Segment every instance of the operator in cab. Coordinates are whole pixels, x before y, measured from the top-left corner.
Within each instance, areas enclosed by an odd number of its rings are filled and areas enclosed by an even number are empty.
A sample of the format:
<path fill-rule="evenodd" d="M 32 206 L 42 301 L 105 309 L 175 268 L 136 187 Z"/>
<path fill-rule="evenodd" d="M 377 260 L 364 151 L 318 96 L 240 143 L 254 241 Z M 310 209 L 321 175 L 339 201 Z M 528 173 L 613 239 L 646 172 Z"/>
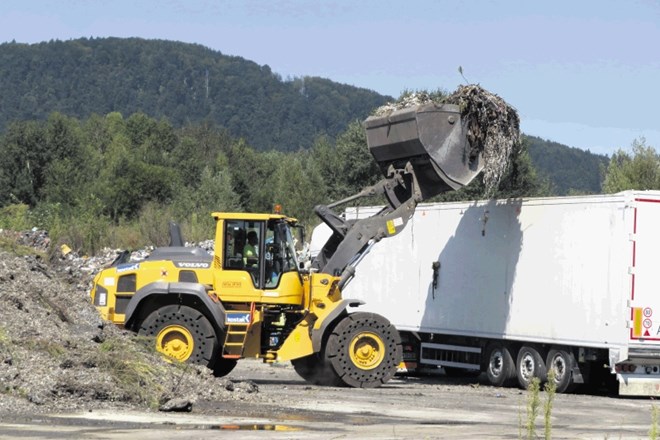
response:
<path fill-rule="evenodd" d="M 258 237 L 256 231 L 249 231 L 247 235 L 247 242 L 244 247 L 243 252 L 244 263 L 246 267 L 253 266 L 257 265 L 258 251 Z"/>

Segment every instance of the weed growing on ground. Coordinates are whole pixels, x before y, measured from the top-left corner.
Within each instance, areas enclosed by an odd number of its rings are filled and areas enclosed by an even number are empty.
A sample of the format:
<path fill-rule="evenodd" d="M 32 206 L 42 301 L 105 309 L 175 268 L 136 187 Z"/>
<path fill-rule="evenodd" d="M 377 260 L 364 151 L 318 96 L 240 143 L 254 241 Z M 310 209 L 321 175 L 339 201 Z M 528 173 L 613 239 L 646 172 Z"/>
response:
<path fill-rule="evenodd" d="M 43 259 L 46 259 L 46 254 L 32 247 L 23 245 L 17 244 L 15 239 L 0 236 L 0 250 L 14 255 L 22 257 L 27 256 L 37 256 Z"/>
<path fill-rule="evenodd" d="M 527 406 L 527 416 L 526 425 L 527 439 L 531 440 L 536 438 L 536 419 L 538 415 L 540 403 L 540 379 L 536 378 L 533 378 L 528 387 Z"/>
<path fill-rule="evenodd" d="M 658 409 L 657 407 L 654 403 L 651 408 L 651 427 L 649 431 L 649 439 L 652 440 L 657 440 L 658 436 Z"/>
<path fill-rule="evenodd" d="M 544 406 L 544 436 L 545 440 L 551 440 L 551 432 L 552 428 L 551 419 L 553 404 L 556 393 L 556 388 L 555 373 L 554 369 L 550 369 L 548 376 L 548 380 L 544 386 L 544 389 L 546 393 L 546 398 Z"/>
<path fill-rule="evenodd" d="M 7 331 L 4 327 L 0 326 L 0 348 L 4 348 L 4 347 L 9 345 L 10 341 Z"/>
<path fill-rule="evenodd" d="M 98 367 L 111 375 L 119 388 L 127 395 L 136 400 L 144 402 L 152 406 L 156 406 L 163 390 L 157 379 L 159 378 L 162 372 L 158 366 L 145 357 L 145 351 L 137 349 L 141 345 L 128 343 L 128 341 L 118 338 L 109 338 L 100 345 L 99 354 L 97 361 Z"/>
<path fill-rule="evenodd" d="M 25 344 L 30 350 L 43 352 L 47 353 L 49 357 L 54 358 L 61 358 L 67 353 L 67 349 L 63 345 L 58 342 L 49 339 L 39 338 L 25 340 Z"/>
<path fill-rule="evenodd" d="M 9 336 L 7 331 L 4 327 L 0 326 L 0 361 L 7 363 L 14 362 L 13 358 L 12 347 L 12 342 Z"/>

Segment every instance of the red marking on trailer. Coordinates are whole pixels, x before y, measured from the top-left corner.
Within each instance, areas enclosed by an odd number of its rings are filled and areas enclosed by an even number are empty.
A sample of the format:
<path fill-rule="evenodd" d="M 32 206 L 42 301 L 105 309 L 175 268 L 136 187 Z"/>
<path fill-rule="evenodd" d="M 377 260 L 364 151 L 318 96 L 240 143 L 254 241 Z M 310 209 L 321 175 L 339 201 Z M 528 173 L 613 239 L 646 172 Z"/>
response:
<path fill-rule="evenodd" d="M 635 278 L 634 269 L 636 261 L 635 257 L 636 253 L 636 243 L 637 242 L 633 241 L 632 246 L 632 266 L 633 270 L 631 276 L 631 301 L 634 301 L 635 295 Z M 636 232 L 637 228 L 637 208 L 633 208 L 633 236 Z M 630 331 L 630 339 L 638 339 L 635 333 L 633 326 L 631 326 Z M 631 307 L 630 314 L 630 321 L 634 323 L 634 309 L 635 308 Z"/>
<path fill-rule="evenodd" d="M 632 269 L 631 280 L 631 300 L 635 300 L 636 277 L 634 271 L 636 264 L 636 240 L 633 240 L 632 247 Z M 643 339 L 646 341 L 660 341 L 660 337 L 651 338 L 648 330 L 645 331 L 643 337 L 635 336 L 634 329 L 630 328 L 630 339 Z M 635 235 L 637 232 L 638 209 L 634 207 L 633 214 L 633 234 Z M 660 203 L 660 199 L 638 198 L 634 198 L 635 202 L 646 203 Z M 652 310 L 650 307 L 646 307 L 643 311 L 644 316 L 648 318 L 652 315 Z M 634 308 L 631 307 L 630 318 L 633 322 L 635 318 L 634 313 Z"/>

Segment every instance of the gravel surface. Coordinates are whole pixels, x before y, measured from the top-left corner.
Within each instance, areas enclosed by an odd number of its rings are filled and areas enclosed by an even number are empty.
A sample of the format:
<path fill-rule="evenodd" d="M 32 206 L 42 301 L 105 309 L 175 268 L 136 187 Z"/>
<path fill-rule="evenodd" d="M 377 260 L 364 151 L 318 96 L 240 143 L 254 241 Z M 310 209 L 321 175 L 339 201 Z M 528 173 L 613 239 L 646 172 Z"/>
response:
<path fill-rule="evenodd" d="M 169 363 L 151 349 L 149 342 L 108 322 L 103 322 L 89 299 L 92 276 L 100 268 L 114 259 L 116 251 L 106 250 L 103 255 L 93 258 L 82 258 L 69 251 L 66 256 L 59 253 L 48 263 L 43 252 L 24 256 L 14 252 L 0 251 L 0 412 L 24 412 L 102 408 L 159 408 L 180 411 L 189 410 L 197 399 L 226 400 L 259 400 L 258 386 L 246 382 L 237 385 L 227 379 L 216 379 L 207 368 Z M 46 251 L 49 241 L 43 230 L 18 234 L 2 231 L 3 238 L 14 237 L 18 243 L 26 244 L 37 251 Z M 134 258 L 144 257 L 138 253 Z"/>
<path fill-rule="evenodd" d="M 471 439 L 478 438 L 509 439 L 526 438 L 528 394 L 518 389 L 487 387 L 485 378 L 449 378 L 439 373 L 420 377 L 397 377 L 378 389 L 321 387 L 308 384 L 299 377 L 288 362 L 268 365 L 256 360 L 243 360 L 227 378 L 214 378 L 206 368 L 170 364 L 147 348 L 149 344 L 113 325 L 101 321 L 87 297 L 93 272 L 114 259 L 116 251 L 108 250 L 92 260 L 69 253 L 49 263 L 37 255 L 20 256 L 13 252 L 0 252 L 0 439 L 26 438 L 106 439 L 157 439 L 217 438 L 221 431 L 240 431 L 240 438 L 259 438 L 313 439 L 338 438 L 408 439 L 433 438 Z M 555 395 L 552 412 L 552 439 L 651 439 L 650 431 L 658 432 L 655 400 L 643 398 L 622 398 L 599 394 Z M 38 250 L 47 233 L 36 231 L 21 234 L 9 233 Z M 544 438 L 544 413 L 537 416 L 535 438 Z M 541 392 L 541 406 L 549 398 Z"/>

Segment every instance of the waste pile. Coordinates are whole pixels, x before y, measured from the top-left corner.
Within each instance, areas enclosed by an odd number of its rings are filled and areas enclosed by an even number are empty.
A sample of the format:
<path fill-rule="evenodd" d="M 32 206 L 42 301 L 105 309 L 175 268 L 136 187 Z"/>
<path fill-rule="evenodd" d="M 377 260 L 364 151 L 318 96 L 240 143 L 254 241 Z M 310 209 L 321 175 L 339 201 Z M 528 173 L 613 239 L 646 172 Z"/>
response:
<path fill-rule="evenodd" d="M 478 85 L 458 86 L 456 91 L 448 95 L 442 94 L 430 94 L 426 92 L 417 92 L 404 95 L 399 101 L 387 104 L 376 109 L 375 114 L 381 116 L 389 114 L 396 110 L 429 103 L 444 104 L 454 104 L 459 106 L 463 123 L 467 125 L 467 134 L 470 147 L 473 151 L 467 151 L 466 157 L 470 156 L 475 152 L 481 155 L 485 165 L 483 171 L 483 181 L 485 188 L 485 197 L 490 197 L 496 188 L 504 174 L 511 157 L 519 152 L 520 142 L 520 121 L 517 111 L 500 97 L 484 89 Z"/>
<path fill-rule="evenodd" d="M 18 252 L 14 249 L 0 250 L 0 412 L 70 410 L 116 407 L 134 407 L 189 411 L 196 400 L 260 400 L 256 384 L 248 382 L 235 383 L 225 378 L 215 378 L 208 369 L 193 365 L 168 362 L 152 348 L 154 343 L 102 320 L 88 298 L 92 275 L 103 266 L 113 261 L 117 252 L 109 249 L 94 258 L 79 257 L 75 252 L 54 252 L 58 256 L 46 262 L 46 232 L 33 230 L 26 233 L 0 232 L 3 241 L 13 237 L 19 243 L 29 243 L 33 252 Z M 149 248 L 133 253 L 133 259 L 140 259 L 149 254 Z"/>

